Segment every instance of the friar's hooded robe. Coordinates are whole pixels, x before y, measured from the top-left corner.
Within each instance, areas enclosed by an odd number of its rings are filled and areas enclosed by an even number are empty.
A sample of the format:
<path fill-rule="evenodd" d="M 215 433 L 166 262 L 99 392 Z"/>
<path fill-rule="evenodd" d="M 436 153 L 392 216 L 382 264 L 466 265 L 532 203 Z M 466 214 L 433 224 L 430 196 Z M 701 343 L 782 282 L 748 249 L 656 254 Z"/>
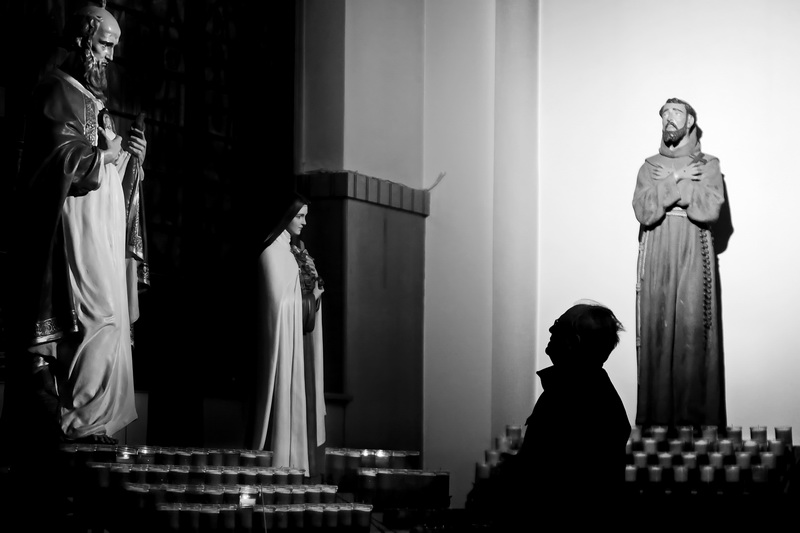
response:
<path fill-rule="evenodd" d="M 639 171 L 632 204 L 640 229 L 636 293 L 637 324 L 638 396 L 636 421 L 638 425 L 726 425 L 723 365 L 721 347 L 716 256 L 710 227 L 718 219 L 724 200 L 724 185 L 718 159 L 702 152 L 696 128 L 692 128 L 685 144 L 672 150 L 662 141 L 659 153 L 646 159 Z M 653 172 L 659 166 L 675 172 L 695 162 L 699 163 L 700 177 L 676 181 L 671 173 L 659 180 Z"/>

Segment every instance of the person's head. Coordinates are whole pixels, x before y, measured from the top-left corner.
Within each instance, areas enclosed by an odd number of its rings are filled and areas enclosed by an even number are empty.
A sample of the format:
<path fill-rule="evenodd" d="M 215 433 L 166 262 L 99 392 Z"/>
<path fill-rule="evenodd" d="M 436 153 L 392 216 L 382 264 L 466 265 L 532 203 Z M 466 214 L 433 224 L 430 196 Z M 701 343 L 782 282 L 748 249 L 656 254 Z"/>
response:
<path fill-rule="evenodd" d="M 278 221 L 266 226 L 270 228 L 266 237 L 262 241 L 259 253 L 271 244 L 283 231 L 287 231 L 290 235 L 293 242 L 297 240 L 306 222 L 309 201 L 303 196 L 294 192 L 285 197 L 279 194 L 279 199 L 273 201 L 273 208 L 265 213 L 267 220 Z"/>
<path fill-rule="evenodd" d="M 659 114 L 662 120 L 662 139 L 665 144 L 670 147 L 677 146 L 696 125 L 697 118 L 695 110 L 686 102 L 677 98 L 669 98 L 661 108 Z"/>
<path fill-rule="evenodd" d="M 93 94 L 99 98 L 104 99 L 107 86 L 107 67 L 114 58 L 114 50 L 121 36 L 121 30 L 117 21 L 111 13 L 105 9 L 105 0 L 98 5 L 88 5 L 76 11 L 68 22 L 64 34 L 68 49 L 76 53 L 76 60 L 71 72 Z"/>
<path fill-rule="evenodd" d="M 572 306 L 555 321 L 549 330 L 552 335 L 545 351 L 550 357 L 554 365 L 567 365 L 577 367 L 601 367 L 619 342 L 619 332 L 625 329 L 610 309 L 595 302 L 583 301 Z"/>
<path fill-rule="evenodd" d="M 298 238 L 303 229 L 306 224 L 306 216 L 308 212 L 308 204 L 303 204 L 291 220 L 286 228 L 287 230 L 293 238 Z"/>

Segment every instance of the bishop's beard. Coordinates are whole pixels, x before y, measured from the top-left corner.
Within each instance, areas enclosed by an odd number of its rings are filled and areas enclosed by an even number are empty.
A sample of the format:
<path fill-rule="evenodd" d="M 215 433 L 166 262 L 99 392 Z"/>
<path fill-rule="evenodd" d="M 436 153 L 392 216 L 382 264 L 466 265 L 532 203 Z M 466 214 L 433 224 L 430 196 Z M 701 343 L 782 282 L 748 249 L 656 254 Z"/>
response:
<path fill-rule="evenodd" d="M 85 50 L 83 59 L 84 75 L 84 86 L 96 97 L 104 102 L 106 101 L 107 79 L 106 70 L 106 64 L 98 62 L 90 50 Z"/>
<path fill-rule="evenodd" d="M 684 127 L 674 130 L 669 130 L 664 128 L 662 132 L 662 139 L 665 145 L 671 148 L 677 146 L 686 135 L 688 130 L 688 126 L 684 124 Z"/>

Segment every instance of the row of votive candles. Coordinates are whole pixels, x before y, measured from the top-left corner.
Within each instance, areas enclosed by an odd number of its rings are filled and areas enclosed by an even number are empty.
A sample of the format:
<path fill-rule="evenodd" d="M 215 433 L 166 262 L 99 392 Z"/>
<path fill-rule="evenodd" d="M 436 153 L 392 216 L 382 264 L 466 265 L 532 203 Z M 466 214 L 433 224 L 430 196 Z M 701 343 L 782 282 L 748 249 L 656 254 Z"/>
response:
<path fill-rule="evenodd" d="M 161 503 L 231 504 L 247 506 L 258 504 L 273 505 L 308 504 L 327 504 L 336 503 L 336 487 L 325 485 L 207 485 L 157 484 L 126 482 L 122 485 L 124 491 L 142 498 L 143 507 L 152 507 Z"/>
<path fill-rule="evenodd" d="M 504 433 L 495 437 L 492 448 L 485 450 L 485 461 L 476 463 L 476 470 L 475 474 L 476 480 L 487 479 L 491 476 L 491 470 L 499 464 L 501 460 L 502 454 L 515 454 L 517 450 L 521 447 L 523 440 L 522 427 L 519 425 L 507 425 Z"/>
<path fill-rule="evenodd" d="M 644 467 L 639 467 L 635 465 L 626 465 L 625 474 L 626 482 L 631 484 L 644 482 L 650 485 L 690 486 L 698 483 L 707 484 L 724 482 L 727 486 L 735 486 L 743 484 L 761 486 L 773 485 L 781 479 L 778 471 L 765 464 L 754 464 L 744 467 L 737 464 L 718 466 L 707 464 L 694 469 L 686 465 L 675 465 L 667 468 L 661 465 L 651 465 Z"/>
<path fill-rule="evenodd" d="M 268 467 L 272 466 L 273 451 L 264 450 L 224 449 L 186 448 L 143 446 L 121 446 L 101 444 L 71 444 L 62 446 L 61 451 L 67 453 L 74 453 L 76 457 L 84 461 L 100 461 L 130 464 L 151 464 L 197 466 L 251 466 Z"/>
<path fill-rule="evenodd" d="M 341 469 L 354 471 L 360 468 L 419 468 L 420 456 L 419 451 L 391 450 L 340 448 L 326 448 L 325 453 L 326 469 L 331 470 Z"/>
<path fill-rule="evenodd" d="M 286 530 L 296 531 L 306 529 L 356 532 L 369 531 L 372 508 L 369 504 L 345 503 L 318 505 L 284 505 L 271 506 L 267 505 L 245 508 L 229 505 L 165 504 L 157 506 L 156 520 L 164 531 L 209 531 L 264 532 Z"/>
<path fill-rule="evenodd" d="M 656 426 L 643 429 L 635 425 L 627 442 L 627 452 L 644 451 L 647 455 L 667 451 L 674 454 L 684 451 L 692 451 L 703 454 L 717 451 L 728 454 L 745 450 L 753 454 L 760 451 L 769 451 L 779 456 L 789 452 L 792 447 L 792 429 L 787 426 L 774 428 L 775 439 L 769 439 L 766 426 L 754 426 L 750 428 L 750 439 L 744 440 L 741 427 L 729 426 L 721 436 L 716 426 L 703 426 L 701 435 L 696 439 L 693 427 L 679 427 L 676 435 L 669 438 L 669 429 L 663 426 Z"/>
<path fill-rule="evenodd" d="M 95 479 L 102 483 L 102 480 L 114 478 L 122 482 L 129 481 L 146 483 L 207 484 L 212 485 L 225 484 L 294 485 L 302 485 L 305 480 L 305 470 L 285 467 L 271 467 L 267 468 L 234 466 L 224 467 L 211 466 L 199 467 L 180 465 L 108 463 L 91 461 L 87 463 Z"/>
<path fill-rule="evenodd" d="M 673 429 L 667 426 L 652 426 L 646 427 L 634 426 L 631 431 L 630 440 L 635 443 L 649 437 L 657 442 L 666 442 L 671 433 L 676 433 L 677 440 L 689 443 L 696 441 L 696 429 L 692 426 L 679 426 Z M 722 430 L 715 425 L 705 425 L 700 427 L 699 440 L 714 442 L 721 439 L 725 439 L 740 443 L 744 441 L 742 426 L 728 426 Z M 768 428 L 764 426 L 749 426 L 749 439 L 761 445 L 768 444 Z M 792 426 L 774 426 L 774 439 L 782 442 L 787 446 L 792 446 Z"/>
<path fill-rule="evenodd" d="M 382 469 L 360 468 L 358 472 L 358 480 L 355 495 L 358 501 L 372 504 L 380 508 L 423 508 L 432 509 L 449 507 L 449 488 L 450 472 L 442 470 L 399 469 Z"/>

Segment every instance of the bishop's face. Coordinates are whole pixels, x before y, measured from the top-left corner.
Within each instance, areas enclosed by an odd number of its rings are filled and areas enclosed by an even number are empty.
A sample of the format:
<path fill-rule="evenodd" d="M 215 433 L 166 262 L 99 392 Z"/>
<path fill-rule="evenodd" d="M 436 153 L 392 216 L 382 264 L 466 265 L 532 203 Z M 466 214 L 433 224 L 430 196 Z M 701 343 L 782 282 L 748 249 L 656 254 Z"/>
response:
<path fill-rule="evenodd" d="M 109 16 L 101 22 L 91 39 L 86 45 L 84 60 L 85 75 L 84 76 L 85 84 L 97 97 L 106 91 L 107 84 L 106 71 L 109 63 L 113 61 L 115 48 L 119 41 L 121 32 L 115 20 Z"/>
<path fill-rule="evenodd" d="M 677 103 L 668 103 L 664 105 L 661 113 L 662 123 L 662 138 L 665 144 L 670 147 L 677 146 L 685 136 L 688 130 L 693 124 L 693 117 L 687 114 L 685 105 Z"/>

